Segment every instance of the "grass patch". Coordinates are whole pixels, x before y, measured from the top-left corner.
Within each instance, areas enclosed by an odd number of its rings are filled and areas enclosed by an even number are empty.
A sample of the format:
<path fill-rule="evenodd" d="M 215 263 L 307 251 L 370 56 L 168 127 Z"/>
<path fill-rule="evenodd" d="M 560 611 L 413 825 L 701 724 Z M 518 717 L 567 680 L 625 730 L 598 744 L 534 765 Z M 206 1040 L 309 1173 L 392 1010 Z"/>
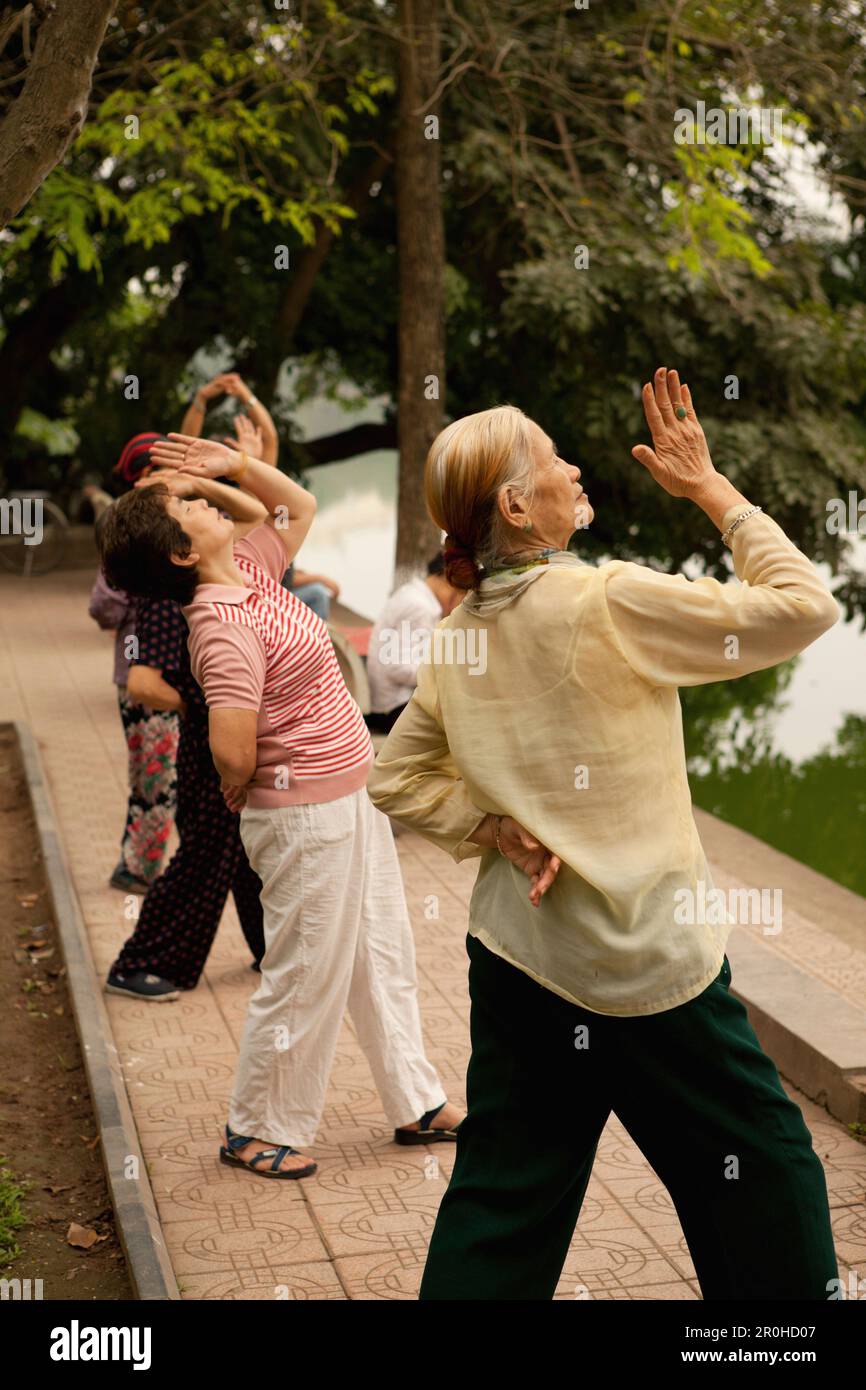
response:
<path fill-rule="evenodd" d="M 25 1194 L 25 1188 L 16 1182 L 10 1169 L 5 1166 L 5 1159 L 0 1155 L 0 1265 L 5 1266 L 21 1254 L 14 1234 L 26 1223 L 21 1201 Z"/>

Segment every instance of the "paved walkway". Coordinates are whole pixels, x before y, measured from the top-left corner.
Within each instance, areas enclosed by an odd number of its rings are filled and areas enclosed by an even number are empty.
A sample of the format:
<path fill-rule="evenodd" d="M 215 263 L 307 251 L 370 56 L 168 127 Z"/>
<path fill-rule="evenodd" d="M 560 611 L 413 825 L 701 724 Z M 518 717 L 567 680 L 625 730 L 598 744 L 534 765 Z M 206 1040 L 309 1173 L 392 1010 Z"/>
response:
<path fill-rule="evenodd" d="M 256 983 L 233 909 L 228 909 L 200 987 L 174 1004 L 152 1006 L 108 996 L 110 1015 L 169 1250 L 184 1297 L 196 1299 L 413 1299 L 417 1293 L 430 1231 L 451 1168 L 451 1146 L 409 1150 L 393 1145 L 368 1068 L 348 1020 L 343 1026 L 316 1153 L 317 1175 L 298 1183 L 269 1183 L 218 1164 L 217 1153 L 247 1000 Z M 41 747 L 98 970 L 104 973 L 131 927 L 123 916 L 125 899 L 104 886 L 115 860 L 125 801 L 125 750 L 111 682 L 111 638 L 98 630 L 85 613 L 90 575 L 73 571 L 28 582 L 0 579 L 0 718 L 27 721 Z M 571 1300 L 582 1285 L 592 1298 L 695 1300 L 700 1293 L 670 1197 L 617 1120 L 613 1117 L 604 1132 L 586 1200 L 556 1296 Z M 463 1105 L 468 1043 L 465 938 L 468 902 L 475 871 L 471 862 L 459 866 L 416 836 L 400 835 L 398 844 L 416 935 L 422 1016 L 429 1052 L 453 1100 Z M 822 1110 L 789 1087 L 805 1116 L 827 1173 L 840 1265 L 866 1275 L 866 1150 Z M 430 894 L 438 896 L 438 917 L 428 918 Z"/>

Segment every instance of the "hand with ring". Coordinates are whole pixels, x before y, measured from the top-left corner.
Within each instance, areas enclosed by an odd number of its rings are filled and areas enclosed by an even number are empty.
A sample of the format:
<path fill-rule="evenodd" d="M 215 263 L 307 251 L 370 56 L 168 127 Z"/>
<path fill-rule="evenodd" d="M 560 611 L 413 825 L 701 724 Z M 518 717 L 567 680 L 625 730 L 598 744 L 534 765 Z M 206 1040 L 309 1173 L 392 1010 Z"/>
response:
<path fill-rule="evenodd" d="M 632 449 L 632 455 L 671 496 L 688 497 L 700 491 L 716 473 L 704 433 L 694 410 L 688 386 L 680 383 L 676 370 L 662 368 L 656 371 L 654 385 L 648 383 L 643 386 L 642 397 L 645 415 L 653 440 L 653 448 L 639 444 Z"/>

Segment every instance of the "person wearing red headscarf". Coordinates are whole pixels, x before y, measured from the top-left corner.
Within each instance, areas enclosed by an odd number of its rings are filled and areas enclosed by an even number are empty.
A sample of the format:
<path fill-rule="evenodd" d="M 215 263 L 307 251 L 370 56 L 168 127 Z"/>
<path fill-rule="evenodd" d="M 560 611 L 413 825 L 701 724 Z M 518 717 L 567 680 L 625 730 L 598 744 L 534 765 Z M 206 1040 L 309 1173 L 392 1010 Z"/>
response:
<path fill-rule="evenodd" d="M 150 450 L 154 443 L 166 439 L 165 435 L 154 432 L 143 432 L 131 438 L 124 447 L 114 470 L 125 482 L 131 485 L 140 477 L 147 476 L 153 468 L 150 456 Z"/>

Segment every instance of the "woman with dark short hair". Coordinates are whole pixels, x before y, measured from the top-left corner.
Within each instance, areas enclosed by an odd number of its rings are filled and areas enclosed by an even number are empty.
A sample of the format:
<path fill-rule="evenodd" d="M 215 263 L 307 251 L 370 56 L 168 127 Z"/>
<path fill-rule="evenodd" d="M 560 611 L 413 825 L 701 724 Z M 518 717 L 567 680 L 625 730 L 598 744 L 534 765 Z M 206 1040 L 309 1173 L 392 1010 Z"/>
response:
<path fill-rule="evenodd" d="M 134 591 L 175 597 L 185 607 L 192 670 L 207 699 L 210 748 L 228 806 L 241 812 L 241 835 L 253 868 L 262 880 L 265 940 L 261 983 L 249 1003 L 221 1160 L 270 1179 L 304 1179 L 318 1167 L 301 1149 L 315 1142 L 344 1011 L 349 1009 L 397 1144 L 453 1143 L 462 1114 L 447 1098 L 436 1071 L 425 1055 L 418 1007 L 414 945 L 391 828 L 365 793 L 373 749 L 359 709 L 345 687 L 325 623 L 280 582 L 314 519 L 315 501 L 304 489 L 267 464 L 213 442 L 175 435 L 153 449 L 157 463 L 176 470 L 176 484 L 160 483 L 119 500 L 104 534 L 106 572 Z M 232 477 L 264 505 L 265 521 L 241 537 L 216 508 L 177 489 L 223 475 Z"/>

